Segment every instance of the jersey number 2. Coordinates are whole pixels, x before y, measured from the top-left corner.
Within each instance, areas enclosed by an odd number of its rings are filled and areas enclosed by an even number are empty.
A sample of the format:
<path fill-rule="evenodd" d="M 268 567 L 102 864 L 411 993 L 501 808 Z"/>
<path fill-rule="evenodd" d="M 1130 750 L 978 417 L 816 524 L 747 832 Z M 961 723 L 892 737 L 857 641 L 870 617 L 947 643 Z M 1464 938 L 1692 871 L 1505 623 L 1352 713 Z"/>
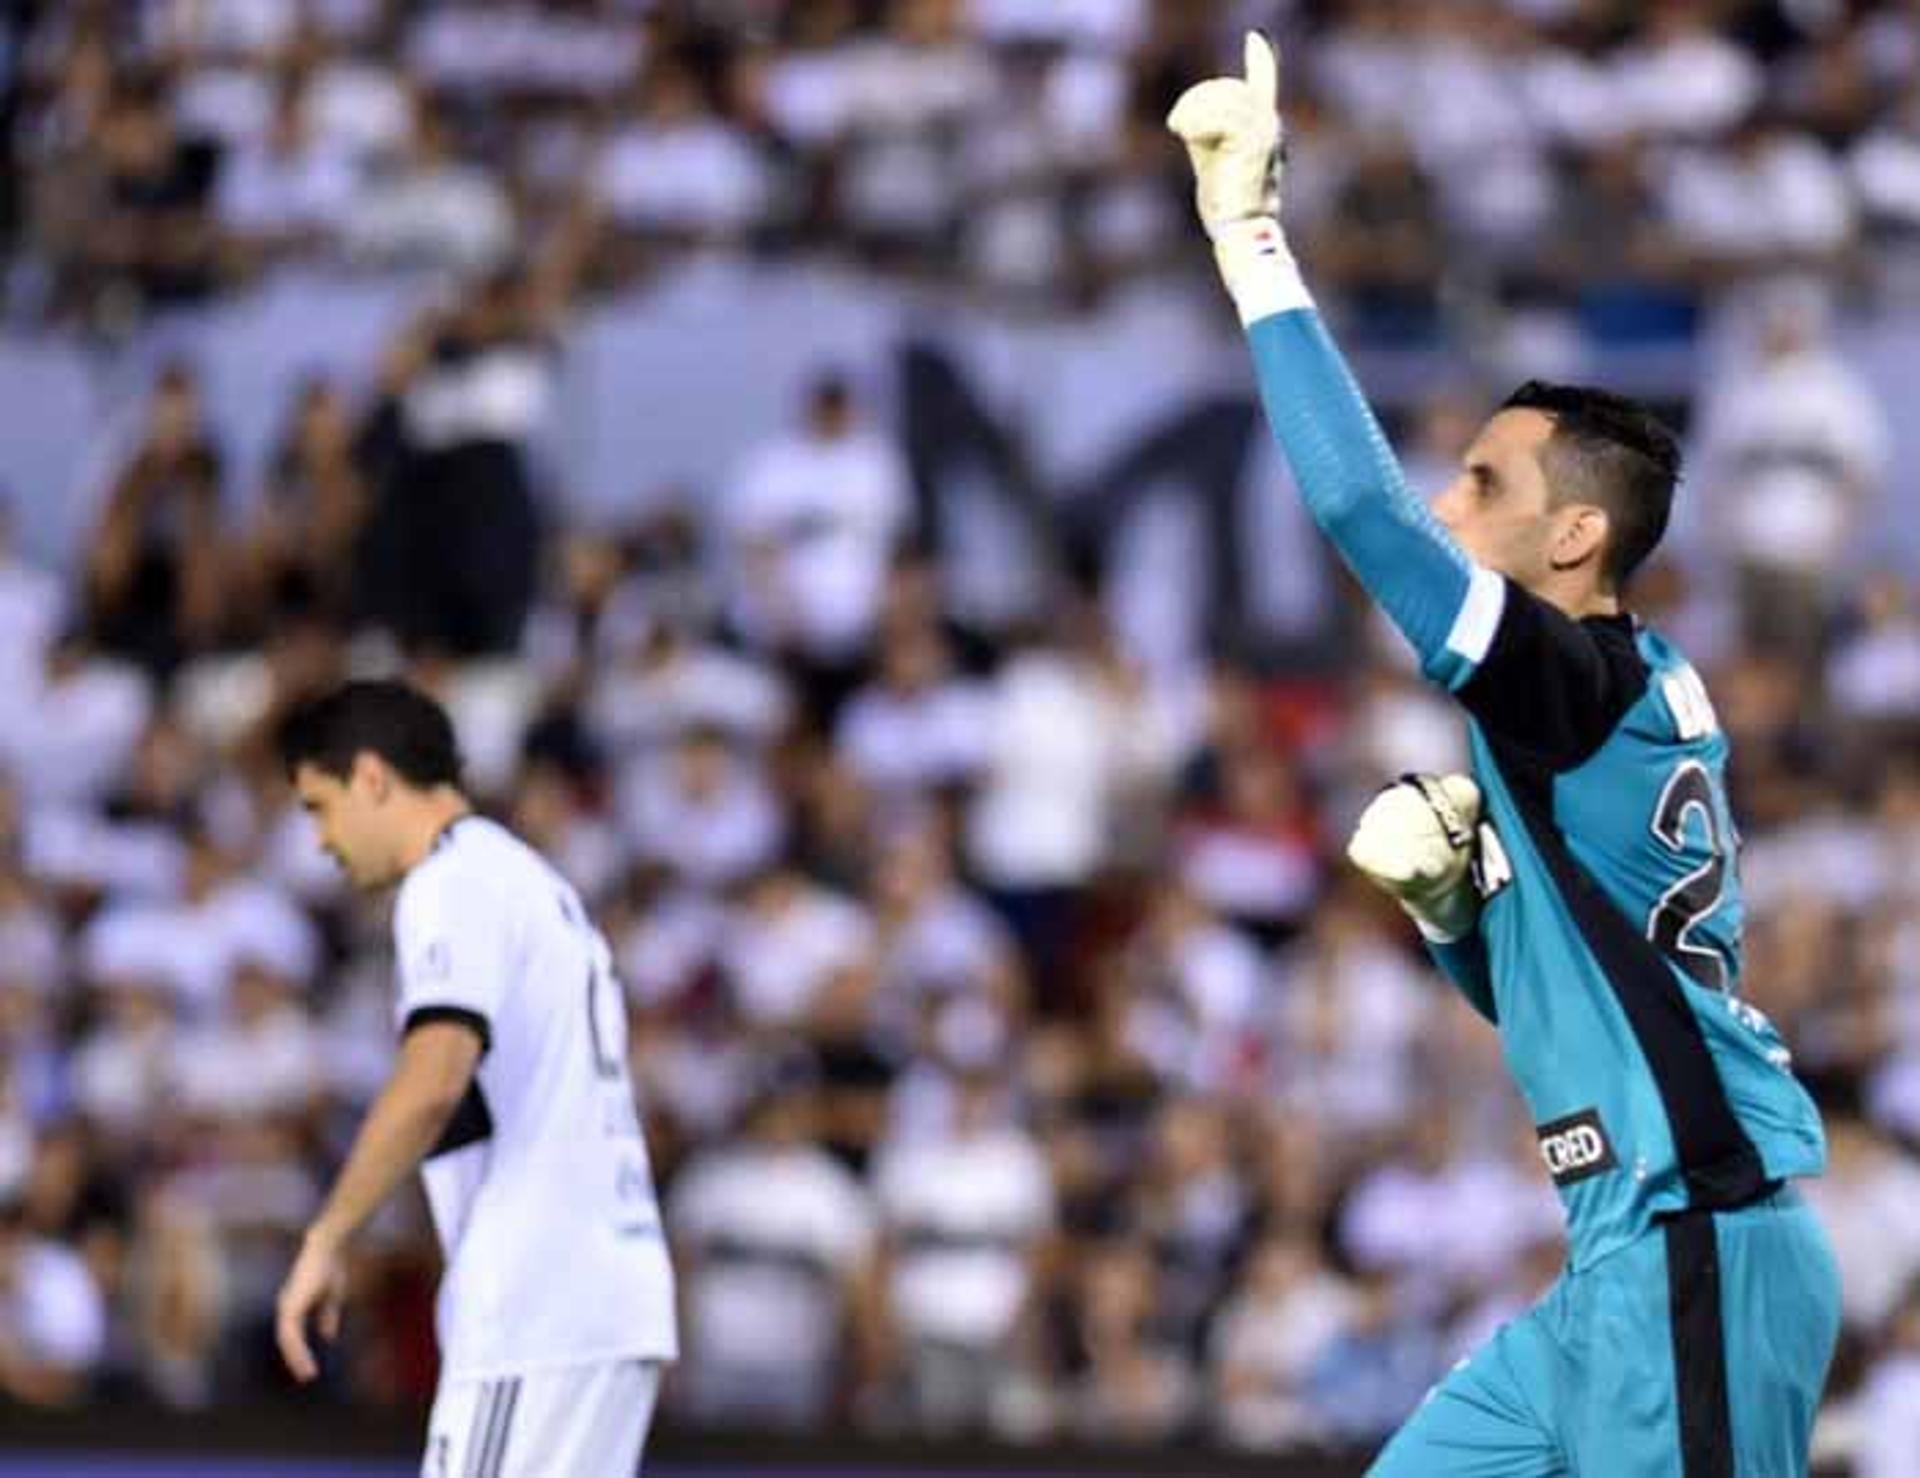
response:
<path fill-rule="evenodd" d="M 1711 779 L 1704 765 L 1687 760 L 1673 772 L 1662 792 L 1650 827 L 1658 840 L 1676 854 L 1686 852 L 1688 813 L 1697 813 L 1706 831 L 1709 855 L 1706 861 L 1677 880 L 1658 900 L 1647 923 L 1647 937 L 1704 987 L 1725 992 L 1729 974 L 1727 962 L 1718 948 L 1692 939 L 1693 931 L 1720 903 L 1729 864 Z"/>

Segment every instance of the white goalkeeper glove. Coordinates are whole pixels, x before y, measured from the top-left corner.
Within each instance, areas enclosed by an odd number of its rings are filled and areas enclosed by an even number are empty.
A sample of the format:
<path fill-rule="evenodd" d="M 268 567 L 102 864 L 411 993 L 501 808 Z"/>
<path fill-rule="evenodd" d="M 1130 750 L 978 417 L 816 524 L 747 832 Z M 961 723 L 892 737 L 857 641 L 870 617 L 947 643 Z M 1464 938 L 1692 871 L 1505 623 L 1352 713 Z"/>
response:
<path fill-rule="evenodd" d="M 1469 934 L 1477 920 L 1481 900 L 1471 875 L 1482 796 L 1476 783 L 1465 775 L 1408 775 L 1380 792 L 1361 815 L 1347 850 L 1348 858 L 1381 889 L 1395 898 L 1430 940 L 1447 943 Z"/>
<path fill-rule="evenodd" d="M 1282 128 L 1277 111 L 1277 58 L 1266 38 L 1256 31 L 1245 36 L 1245 76 L 1211 78 L 1187 88 L 1170 111 L 1166 124 L 1184 143 L 1195 175 L 1197 211 L 1212 240 L 1222 277 L 1245 323 L 1310 302 L 1279 227 Z"/>

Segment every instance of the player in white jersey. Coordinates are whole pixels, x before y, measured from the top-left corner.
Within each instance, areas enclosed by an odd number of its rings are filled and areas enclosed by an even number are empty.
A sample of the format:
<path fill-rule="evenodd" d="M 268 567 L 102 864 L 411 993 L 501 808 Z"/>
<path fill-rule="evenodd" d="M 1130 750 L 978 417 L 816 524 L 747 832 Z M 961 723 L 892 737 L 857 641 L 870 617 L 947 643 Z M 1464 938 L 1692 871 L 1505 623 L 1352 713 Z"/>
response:
<path fill-rule="evenodd" d="M 318 1374 L 308 1324 L 330 1339 L 340 1327 L 348 1241 L 418 1165 L 447 1263 L 436 1304 L 442 1373 L 429 1427 L 423 1478 L 629 1478 L 637 1469 L 663 1366 L 676 1355 L 672 1277 L 627 1065 L 625 1008 L 606 945 L 568 882 L 507 830 L 474 814 L 460 786 L 457 748 L 445 712 L 414 688 L 386 683 L 351 683 L 311 705 L 288 725 L 284 755 L 302 804 L 318 821 L 323 844 L 361 889 L 400 885 L 394 913 L 401 1048 L 393 1074 L 374 1104 L 279 1296 L 277 1335 L 286 1364 L 302 1382 Z"/>

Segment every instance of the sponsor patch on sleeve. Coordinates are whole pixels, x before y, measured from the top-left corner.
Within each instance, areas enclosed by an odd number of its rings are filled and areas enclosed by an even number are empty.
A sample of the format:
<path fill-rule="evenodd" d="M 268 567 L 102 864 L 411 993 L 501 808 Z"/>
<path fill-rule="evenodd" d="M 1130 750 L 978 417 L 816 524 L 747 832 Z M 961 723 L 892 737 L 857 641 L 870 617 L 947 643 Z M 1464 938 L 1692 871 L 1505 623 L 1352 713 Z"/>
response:
<path fill-rule="evenodd" d="M 1596 1110 L 1588 1109 L 1536 1127 L 1542 1158 L 1555 1184 L 1562 1187 L 1574 1184 L 1617 1166 L 1616 1156 Z"/>

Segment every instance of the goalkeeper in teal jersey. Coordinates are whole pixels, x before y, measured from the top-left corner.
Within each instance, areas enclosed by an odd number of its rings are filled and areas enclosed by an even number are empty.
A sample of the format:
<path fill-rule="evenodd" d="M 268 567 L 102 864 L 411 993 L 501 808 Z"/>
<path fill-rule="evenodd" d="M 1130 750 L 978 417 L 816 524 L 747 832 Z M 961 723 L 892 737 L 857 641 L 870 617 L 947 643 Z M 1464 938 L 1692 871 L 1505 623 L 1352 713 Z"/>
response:
<path fill-rule="evenodd" d="M 1414 499 L 1300 278 L 1279 228 L 1276 63 L 1263 38 L 1248 37 L 1246 77 L 1215 78 L 1187 90 L 1168 120 L 1195 165 L 1200 211 L 1250 341 L 1264 407 L 1314 519 L 1468 716 L 1474 777 L 1410 777 L 1384 791 L 1361 819 L 1349 855 L 1414 914 L 1442 968 L 1498 1030 L 1568 1216 L 1570 1263 L 1554 1289 L 1444 1379 L 1372 1468 L 1392 1478 L 1574 1474 L 1587 1478 L 1781 1478 L 1806 1471 L 1809 1434 L 1838 1328 L 1838 1277 L 1825 1237 L 1788 1182 L 1824 1168 L 1822 1126 L 1773 1027 L 1738 996 L 1742 912 L 1724 778 L 1727 745 L 1699 677 L 1676 650 L 1621 609 L 1620 589 L 1663 534 L 1679 467 L 1673 436 L 1633 402 L 1598 391 L 1530 383 L 1493 415 L 1430 510 Z"/>

